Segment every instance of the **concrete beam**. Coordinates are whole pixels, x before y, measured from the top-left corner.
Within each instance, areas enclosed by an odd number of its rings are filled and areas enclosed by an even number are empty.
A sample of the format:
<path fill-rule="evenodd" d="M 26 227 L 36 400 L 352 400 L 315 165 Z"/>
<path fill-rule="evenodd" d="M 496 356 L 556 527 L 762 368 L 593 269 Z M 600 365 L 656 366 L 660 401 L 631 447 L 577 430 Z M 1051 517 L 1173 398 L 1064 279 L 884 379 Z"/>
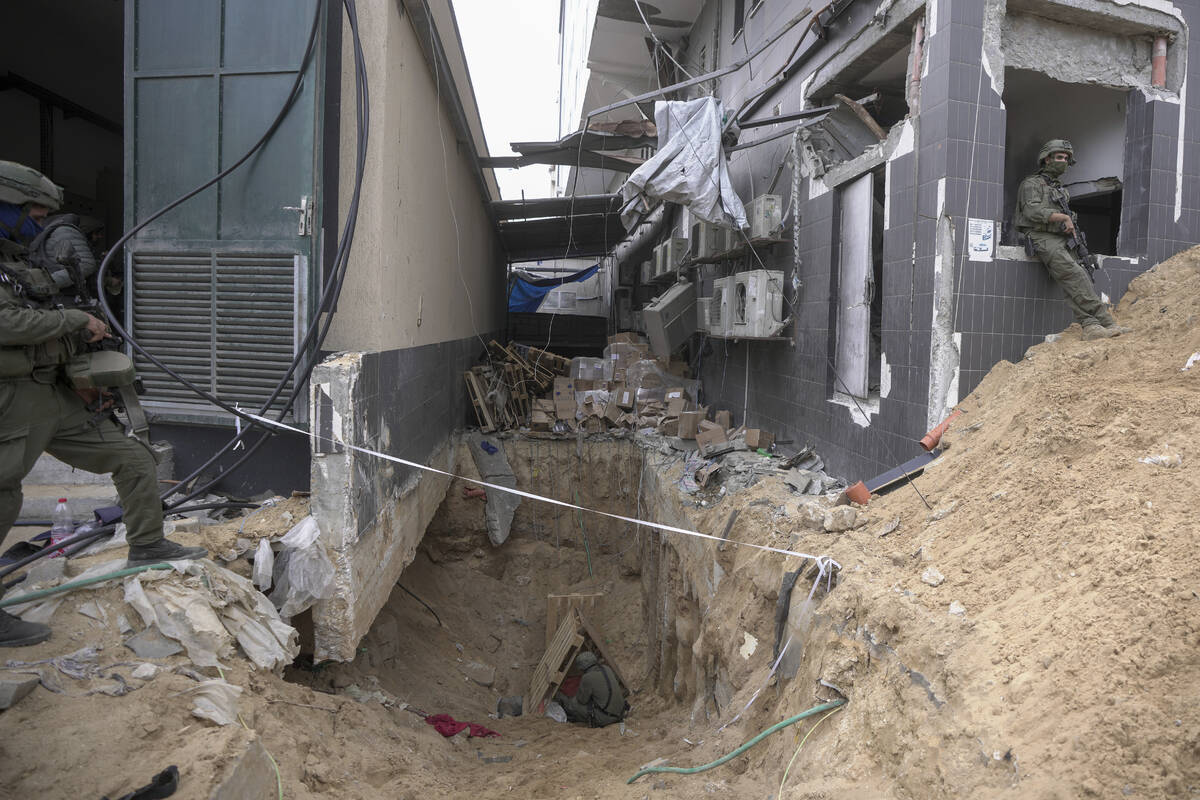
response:
<path fill-rule="evenodd" d="M 414 557 L 425 530 L 445 496 L 451 478 L 423 471 L 413 471 L 401 484 L 393 480 L 395 465 L 322 440 L 328 437 L 340 442 L 360 443 L 370 441 L 360 409 L 367 403 L 360 395 L 362 353 L 344 353 L 323 362 L 314 369 L 312 380 L 312 419 L 318 439 L 313 446 L 311 514 L 317 519 L 322 541 L 334 566 L 335 593 L 331 599 L 317 603 L 313 608 L 315 660 L 353 661 L 359 641 L 368 631 L 402 573 Z M 456 447 L 450 438 L 426 461 L 430 465 L 448 472 L 453 470 Z"/>

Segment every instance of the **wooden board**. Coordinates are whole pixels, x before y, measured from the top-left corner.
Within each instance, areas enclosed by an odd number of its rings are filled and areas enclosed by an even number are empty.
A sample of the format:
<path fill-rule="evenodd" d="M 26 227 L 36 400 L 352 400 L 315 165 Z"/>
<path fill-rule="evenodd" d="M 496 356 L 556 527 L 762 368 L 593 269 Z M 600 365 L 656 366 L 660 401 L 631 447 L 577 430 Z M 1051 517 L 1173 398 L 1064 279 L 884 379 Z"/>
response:
<path fill-rule="evenodd" d="M 581 614 L 594 612 L 597 599 L 603 597 L 603 593 L 574 593 L 572 594 L 547 594 L 547 607 L 546 640 L 548 644 L 562 621 L 571 609 L 577 610 Z"/>
<path fill-rule="evenodd" d="M 495 425 L 487 407 L 486 396 L 479 383 L 477 376 L 469 370 L 464 373 L 464 378 L 468 387 L 468 392 L 473 404 L 482 432 L 491 432 L 495 430 Z"/>
<path fill-rule="evenodd" d="M 584 636 L 579 633 L 580 623 L 577 613 L 572 608 L 561 622 L 543 657 L 535 669 L 526 694 L 523 700 L 523 714 L 542 713 L 543 703 L 560 685 L 584 641 Z"/>

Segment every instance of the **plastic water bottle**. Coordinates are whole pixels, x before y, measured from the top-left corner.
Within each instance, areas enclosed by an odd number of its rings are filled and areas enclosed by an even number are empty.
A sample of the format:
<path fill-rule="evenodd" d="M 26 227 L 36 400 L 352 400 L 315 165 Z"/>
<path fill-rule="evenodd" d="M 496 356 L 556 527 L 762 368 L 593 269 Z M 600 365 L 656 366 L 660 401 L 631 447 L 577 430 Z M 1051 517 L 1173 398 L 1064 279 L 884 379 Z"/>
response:
<path fill-rule="evenodd" d="M 66 498 L 59 498 L 52 516 L 52 527 L 50 535 L 50 542 L 52 546 L 57 544 L 73 535 L 75 528 L 68 502 Z M 64 549 L 60 549 L 50 555 L 51 559 L 65 555 Z"/>

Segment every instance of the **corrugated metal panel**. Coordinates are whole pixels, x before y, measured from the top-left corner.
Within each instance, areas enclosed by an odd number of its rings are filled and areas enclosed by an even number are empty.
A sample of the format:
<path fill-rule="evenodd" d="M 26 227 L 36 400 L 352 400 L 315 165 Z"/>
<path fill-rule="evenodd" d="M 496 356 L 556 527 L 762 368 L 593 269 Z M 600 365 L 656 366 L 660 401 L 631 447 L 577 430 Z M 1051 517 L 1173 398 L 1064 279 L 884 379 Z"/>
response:
<path fill-rule="evenodd" d="M 296 267 L 293 253 L 261 253 L 245 254 L 204 252 L 162 253 L 142 251 L 133 255 L 132 310 L 131 331 L 140 344 L 177 372 L 226 401 L 254 409 L 262 405 L 294 357 L 296 320 L 295 296 Z M 135 363 L 148 391 L 143 399 L 148 403 L 179 403 L 194 405 L 202 401 L 143 357 L 135 356 Z M 284 392 L 292 390 L 290 380 Z"/>

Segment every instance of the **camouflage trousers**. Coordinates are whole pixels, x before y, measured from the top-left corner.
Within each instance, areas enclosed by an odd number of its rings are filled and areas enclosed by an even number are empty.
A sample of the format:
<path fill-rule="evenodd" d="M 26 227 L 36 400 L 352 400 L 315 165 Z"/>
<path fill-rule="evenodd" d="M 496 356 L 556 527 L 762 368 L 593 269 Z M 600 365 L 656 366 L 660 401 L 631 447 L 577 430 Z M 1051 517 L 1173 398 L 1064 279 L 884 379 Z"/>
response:
<path fill-rule="evenodd" d="M 111 473 L 119 496 L 127 529 L 127 542 L 137 545 L 151 544 L 163 537 L 163 512 L 158 489 L 155 459 L 150 450 L 137 439 L 130 438 L 114 420 L 107 416 L 96 418 L 74 392 L 62 383 L 46 384 L 29 379 L 0 380 L 0 541 L 6 535 L 19 515 L 23 498 L 21 483 L 43 451 L 72 466 L 95 473 Z M 78 521 L 86 521 L 91 509 L 73 509 Z"/>
<path fill-rule="evenodd" d="M 1087 271 L 1080 264 L 1067 246 L 1065 236 L 1052 233 L 1031 231 L 1027 235 L 1033 244 L 1036 254 L 1063 291 L 1064 297 L 1074 316 L 1074 320 L 1082 326 L 1098 324 L 1107 326 L 1112 325 L 1114 321 L 1106 306 L 1098 297 Z"/>

